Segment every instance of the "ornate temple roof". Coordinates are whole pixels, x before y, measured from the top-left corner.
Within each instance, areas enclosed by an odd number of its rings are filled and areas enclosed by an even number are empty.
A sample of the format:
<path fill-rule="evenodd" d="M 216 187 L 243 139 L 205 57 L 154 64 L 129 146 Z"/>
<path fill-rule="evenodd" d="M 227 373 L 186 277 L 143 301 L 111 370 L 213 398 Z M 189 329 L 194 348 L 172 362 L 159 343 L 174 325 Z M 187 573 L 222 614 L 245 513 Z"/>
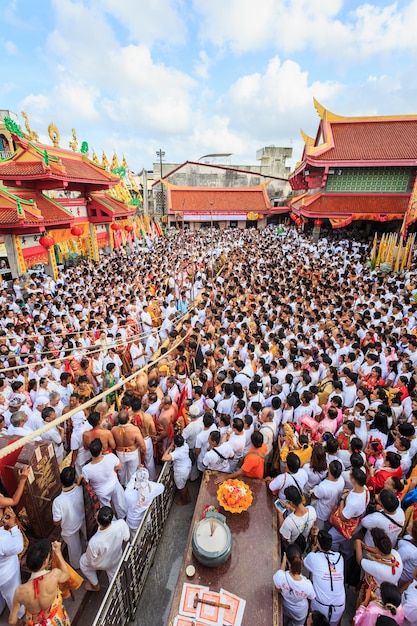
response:
<path fill-rule="evenodd" d="M 341 219 L 348 220 L 344 225 L 354 220 L 364 219 L 378 221 L 389 221 L 403 219 L 409 200 L 409 194 L 369 195 L 371 194 L 326 194 L 321 191 L 314 194 L 303 194 L 292 199 L 289 207 L 298 214 L 310 218 L 327 218 L 333 220 Z"/>
<path fill-rule="evenodd" d="M 137 209 L 137 206 L 131 205 L 111 197 L 107 192 L 94 192 L 89 195 L 88 205 L 89 211 L 89 218 L 92 223 L 96 222 L 101 223 L 104 221 L 110 221 L 114 218 L 126 218 L 134 215 Z M 102 219 L 106 217 L 110 219 Z"/>
<path fill-rule="evenodd" d="M 106 189 L 116 184 L 120 181 L 119 177 L 109 172 L 103 167 L 94 163 L 86 155 L 61 148 L 32 142 L 23 137 L 13 136 L 17 147 L 16 152 L 9 158 L 0 161 L 0 179 L 12 186 L 17 185 L 16 181 L 33 181 L 39 188 L 40 184 L 44 188 L 55 188 L 80 184 L 86 184 L 98 189 Z"/>
<path fill-rule="evenodd" d="M 5 188 L 0 187 L 0 227 L 4 232 L 4 229 L 15 229 L 20 227 L 24 229 L 36 227 L 38 231 L 53 226 L 68 227 L 73 221 L 73 217 L 70 212 L 56 202 L 45 195 L 32 189 L 19 189 L 18 195 Z"/>
<path fill-rule="evenodd" d="M 167 188 L 168 210 L 170 213 L 181 212 L 199 213 L 208 215 L 221 213 L 226 214 L 234 213 L 239 214 L 245 214 L 249 212 L 268 213 L 270 208 L 270 203 L 265 186 L 239 188 L 233 187 L 212 188 L 200 187 L 178 187 L 164 182 Z"/>
<path fill-rule="evenodd" d="M 305 146 L 302 162 L 312 164 L 316 163 L 322 165 L 340 163 L 360 165 L 415 165 L 417 160 L 417 115 L 357 117 L 346 117 L 334 114 L 314 100 L 315 107 L 320 117 L 319 129 L 315 139 L 310 137 L 301 131 Z"/>

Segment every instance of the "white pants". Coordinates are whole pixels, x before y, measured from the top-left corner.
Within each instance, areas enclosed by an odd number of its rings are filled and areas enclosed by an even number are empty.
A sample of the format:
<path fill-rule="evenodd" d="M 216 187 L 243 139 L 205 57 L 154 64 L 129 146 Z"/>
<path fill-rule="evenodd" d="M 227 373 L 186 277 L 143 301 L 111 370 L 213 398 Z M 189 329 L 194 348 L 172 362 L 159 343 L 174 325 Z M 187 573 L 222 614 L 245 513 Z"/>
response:
<path fill-rule="evenodd" d="M 329 532 L 332 537 L 332 550 L 341 552 L 345 557 L 352 552 L 353 546 L 352 541 L 347 539 L 338 531 L 332 526 L 329 531 Z"/>
<path fill-rule="evenodd" d="M 87 541 L 86 538 L 86 528 L 84 522 L 80 529 L 71 535 L 67 535 L 62 532 L 62 536 L 67 546 L 68 550 L 69 562 L 71 566 L 75 569 L 79 569 L 80 565 L 80 558 Z"/>
<path fill-rule="evenodd" d="M 122 464 L 122 468 L 120 471 L 120 480 L 121 484 L 125 487 L 134 473 L 135 473 L 140 463 L 139 450 L 135 450 L 130 452 L 126 452 L 116 451 L 117 456 Z"/>
<path fill-rule="evenodd" d="M 145 440 L 146 449 L 144 461 L 144 464 L 149 473 L 149 480 L 155 481 L 156 476 L 154 459 L 153 452 L 153 441 L 151 437 L 146 437 Z"/>
<path fill-rule="evenodd" d="M 103 493 L 96 490 L 97 495 L 99 499 L 101 506 L 107 506 L 111 507 L 112 503 L 116 514 L 117 519 L 123 519 L 126 517 L 127 509 L 123 487 L 118 480 L 111 492 Z"/>
<path fill-rule="evenodd" d="M 324 615 L 330 622 L 330 626 L 337 626 L 341 619 L 343 615 L 345 608 L 345 603 L 338 606 L 334 604 L 331 614 L 331 619 L 329 619 L 329 609 L 328 605 L 322 604 L 315 599 L 311 600 L 311 611 L 318 611 Z"/>
<path fill-rule="evenodd" d="M 12 576 L 7 579 L 8 580 L 3 580 L 3 577 L 0 577 L 0 594 L 5 601 L 10 611 L 11 610 L 13 603 L 14 594 L 18 586 L 22 584 L 20 569 L 19 567 Z M 18 616 L 19 618 L 23 617 L 24 613 L 24 606 L 21 606 L 19 610 Z M 3 604 L 0 600 L 0 607 Z"/>
<path fill-rule="evenodd" d="M 98 584 L 97 570 L 90 565 L 88 561 L 86 553 L 82 553 L 80 560 L 80 568 L 82 573 L 94 587 Z M 110 569 L 105 570 L 108 577 L 110 583 L 113 578 L 118 568 L 118 562 Z"/>

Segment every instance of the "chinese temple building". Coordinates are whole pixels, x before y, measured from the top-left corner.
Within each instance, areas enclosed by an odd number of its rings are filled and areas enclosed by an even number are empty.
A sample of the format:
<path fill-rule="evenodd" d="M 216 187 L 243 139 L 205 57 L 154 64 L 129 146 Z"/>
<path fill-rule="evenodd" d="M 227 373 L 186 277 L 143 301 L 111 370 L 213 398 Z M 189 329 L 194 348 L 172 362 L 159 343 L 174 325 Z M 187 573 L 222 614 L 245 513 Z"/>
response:
<path fill-rule="evenodd" d="M 402 220 L 416 192 L 417 176 L 417 116 L 343 117 L 330 112 L 314 100 L 315 107 L 320 117 L 319 127 L 315 139 L 301 132 L 305 144 L 302 159 L 288 178 L 295 195 L 288 202 L 293 217 L 317 220 L 329 219 L 332 226 L 338 228 L 359 220 L 378 222 Z"/>
<path fill-rule="evenodd" d="M 97 157 L 88 158 L 88 147 L 83 143 L 80 153 L 76 151 L 78 144 L 73 130 L 72 151 L 59 147 L 59 131 L 52 123 L 48 129 L 53 146 L 38 143 L 37 135 L 26 126 L 30 133 L 25 135 L 15 121 L 6 118 L 8 136 L 4 133 L 3 146 L 8 148 L 6 156 L 0 160 L 0 263 L 3 280 L 15 277 L 37 266 L 46 265 L 49 273 L 56 276 L 58 266 L 78 256 L 99 260 L 100 249 L 118 247 L 133 238 L 135 229 L 133 220 L 137 207 L 123 182 L 123 176 L 116 172 L 125 173 L 125 168 L 109 168 L 99 164 Z"/>
<path fill-rule="evenodd" d="M 192 231 L 202 227 L 212 227 L 223 228 L 230 227 L 245 228 L 249 226 L 264 227 L 271 212 L 272 198 L 287 195 L 288 179 L 262 173 L 260 167 L 247 170 L 198 162 L 187 161 L 166 174 L 163 179 L 155 182 L 154 189 L 158 190 L 163 182 L 165 193 L 167 214 L 164 220 L 170 226 L 184 226 Z"/>

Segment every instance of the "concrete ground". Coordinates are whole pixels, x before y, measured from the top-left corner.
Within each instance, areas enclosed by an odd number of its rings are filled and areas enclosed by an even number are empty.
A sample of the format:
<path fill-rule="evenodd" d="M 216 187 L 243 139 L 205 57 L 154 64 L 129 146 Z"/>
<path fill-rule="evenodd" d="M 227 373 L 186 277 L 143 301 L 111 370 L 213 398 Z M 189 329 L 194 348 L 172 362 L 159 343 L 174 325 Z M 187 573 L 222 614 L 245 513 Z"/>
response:
<path fill-rule="evenodd" d="M 172 505 L 159 546 L 139 603 L 136 615 L 135 626 L 166 626 L 173 596 L 180 570 L 190 528 L 200 484 L 200 479 L 189 484 L 189 490 L 192 501 L 190 505 L 182 506 Z"/>

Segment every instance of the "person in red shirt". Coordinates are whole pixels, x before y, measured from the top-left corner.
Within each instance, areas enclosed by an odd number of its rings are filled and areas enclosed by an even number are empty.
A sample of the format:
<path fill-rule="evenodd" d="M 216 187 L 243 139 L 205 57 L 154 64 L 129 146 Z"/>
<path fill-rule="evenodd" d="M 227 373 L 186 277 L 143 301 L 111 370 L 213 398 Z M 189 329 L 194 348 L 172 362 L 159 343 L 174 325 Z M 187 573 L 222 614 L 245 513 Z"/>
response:
<path fill-rule="evenodd" d="M 375 494 L 378 494 L 384 487 L 385 482 L 388 478 L 396 476 L 401 479 L 402 478 L 401 459 L 399 454 L 390 451 L 386 453 L 384 464 L 382 467 L 376 470 L 373 466 L 370 466 L 369 471 L 369 477 L 366 485 L 374 489 Z"/>

